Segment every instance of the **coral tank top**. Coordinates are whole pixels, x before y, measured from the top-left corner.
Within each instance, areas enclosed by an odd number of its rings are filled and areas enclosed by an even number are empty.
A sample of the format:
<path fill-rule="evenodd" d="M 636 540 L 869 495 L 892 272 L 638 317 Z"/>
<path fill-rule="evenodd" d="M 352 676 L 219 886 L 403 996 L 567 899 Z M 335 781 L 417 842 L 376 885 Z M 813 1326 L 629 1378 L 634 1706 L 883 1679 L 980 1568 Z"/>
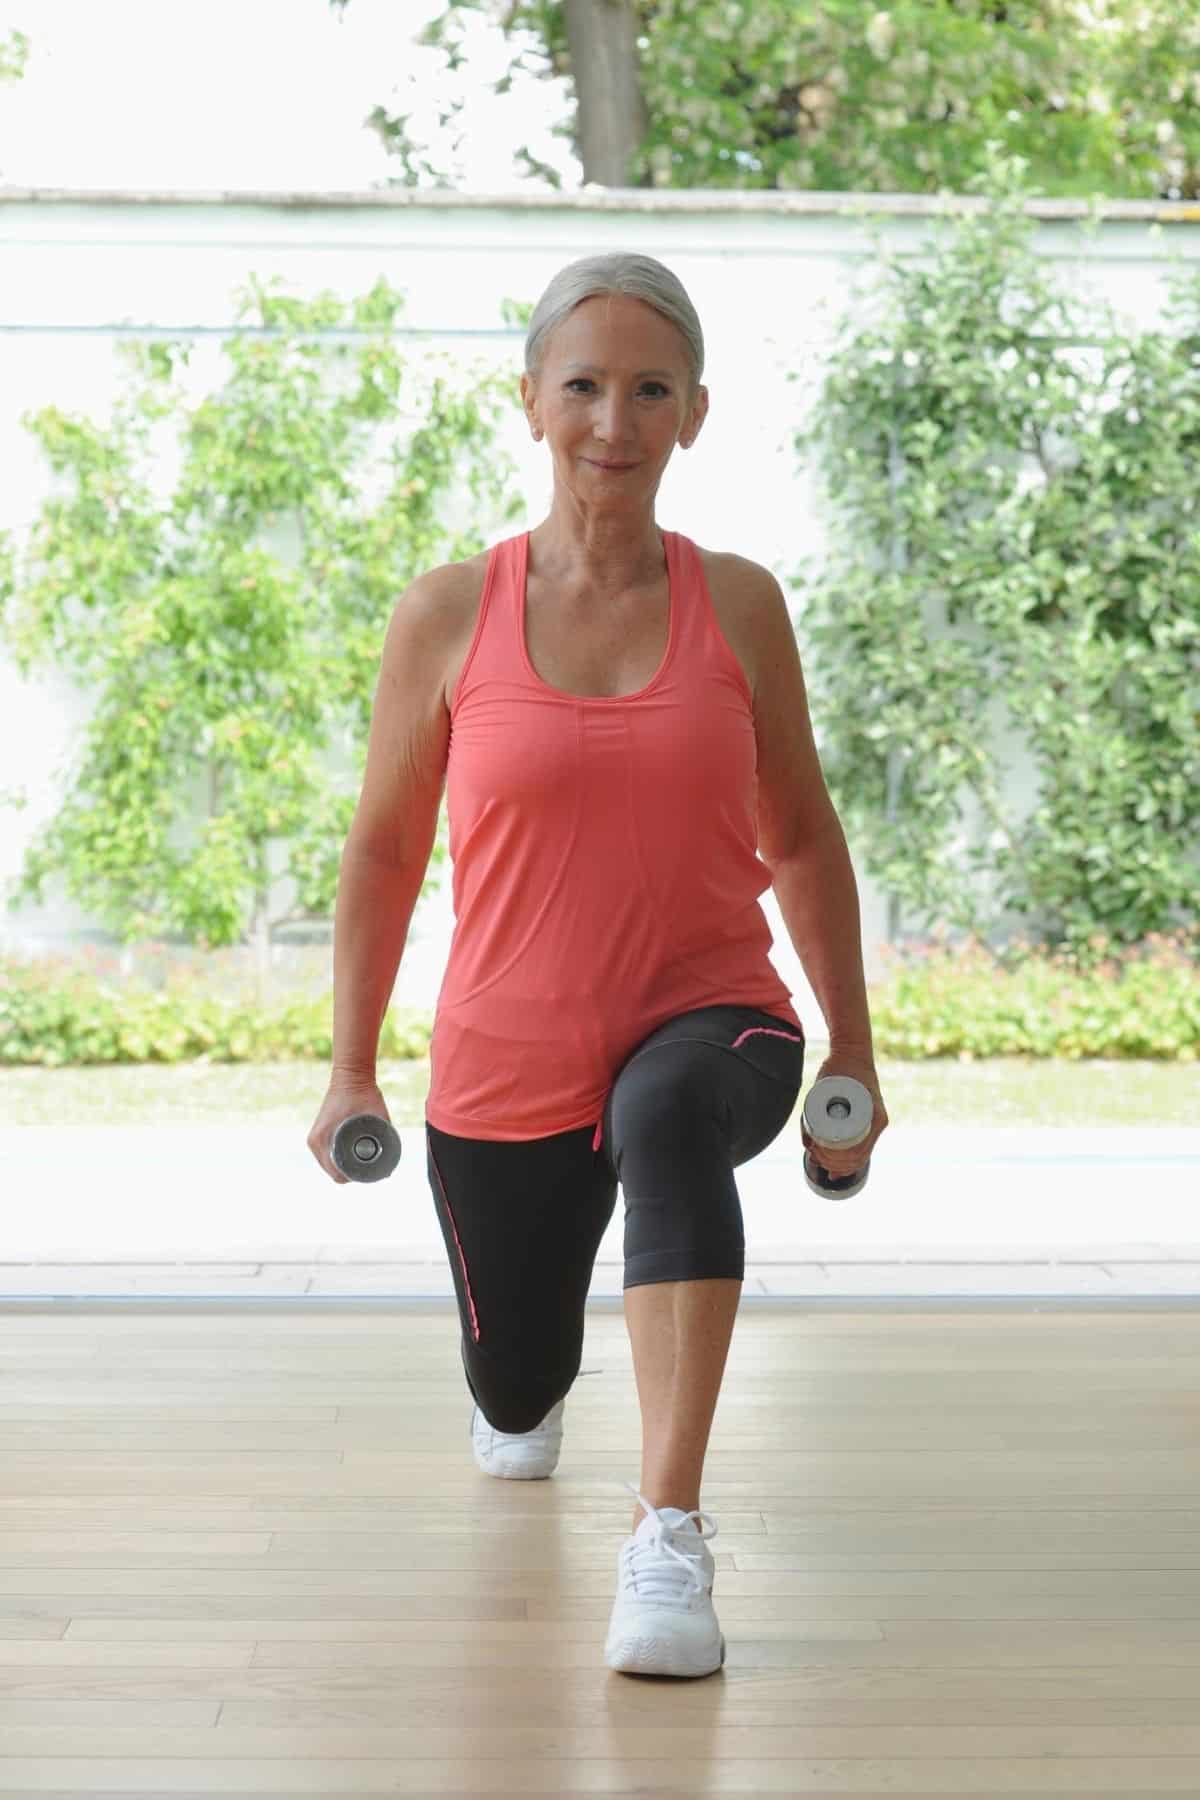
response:
<path fill-rule="evenodd" d="M 455 927 L 435 1013 L 426 1119 L 447 1134 L 491 1140 L 526 1140 L 595 1124 L 597 1139 L 608 1089 L 626 1058 L 643 1038 L 680 1012 L 724 1003 L 762 1008 L 801 1028 L 787 988 L 769 960 L 770 928 L 758 899 L 772 880 L 756 849 L 756 749 L 751 694 L 741 667 L 718 626 L 698 549 L 685 535 L 663 530 L 670 588 L 670 627 L 663 661 L 645 688 L 624 697 L 580 697 L 549 687 L 534 670 L 525 644 L 524 611 L 529 532 L 496 543 L 489 555 L 476 628 L 453 698 L 446 782 Z"/>

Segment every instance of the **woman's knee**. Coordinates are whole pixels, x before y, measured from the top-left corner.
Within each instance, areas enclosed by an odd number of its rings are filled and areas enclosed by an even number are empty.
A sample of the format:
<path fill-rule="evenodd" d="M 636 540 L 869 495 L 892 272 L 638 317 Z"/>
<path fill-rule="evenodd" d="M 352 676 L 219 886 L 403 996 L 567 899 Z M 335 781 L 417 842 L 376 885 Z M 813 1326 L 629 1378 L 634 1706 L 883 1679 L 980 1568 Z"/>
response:
<path fill-rule="evenodd" d="M 744 1233 L 740 1203 L 710 1074 L 678 1044 L 669 1044 L 645 1057 L 624 1092 L 615 1091 L 612 1152 L 625 1195 L 624 1287 L 646 1283 L 717 1278 L 744 1278 Z"/>
<path fill-rule="evenodd" d="M 543 1369 L 533 1378 L 523 1369 L 489 1366 L 481 1368 L 474 1359 L 463 1355 L 470 1390 L 488 1423 L 496 1430 L 510 1434 L 523 1434 L 535 1429 L 559 1401 L 565 1397 L 578 1373 L 578 1361 L 573 1371 L 563 1371 L 548 1380 Z"/>
<path fill-rule="evenodd" d="M 623 1166 L 629 1156 L 666 1142 L 704 1143 L 708 1148 L 719 1148 L 721 1130 L 720 1103 L 710 1070 L 678 1044 L 669 1042 L 652 1048 L 619 1074 L 609 1098 L 606 1136 L 610 1157 L 623 1179 Z"/>

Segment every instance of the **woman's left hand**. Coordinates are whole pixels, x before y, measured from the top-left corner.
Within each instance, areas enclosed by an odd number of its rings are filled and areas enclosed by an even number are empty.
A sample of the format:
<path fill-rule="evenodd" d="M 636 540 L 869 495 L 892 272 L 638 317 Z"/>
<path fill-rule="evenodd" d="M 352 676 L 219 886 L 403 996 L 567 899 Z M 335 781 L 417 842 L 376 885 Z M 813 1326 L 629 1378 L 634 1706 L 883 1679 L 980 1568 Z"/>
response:
<path fill-rule="evenodd" d="M 888 1125 L 888 1114 L 883 1101 L 873 1060 L 831 1051 L 818 1071 L 817 1080 L 830 1076 L 847 1076 L 861 1083 L 871 1095 L 873 1110 L 871 1129 L 868 1135 L 860 1144 L 846 1147 L 818 1147 L 810 1134 L 802 1125 L 802 1136 L 805 1148 L 811 1150 L 816 1160 L 834 1177 L 843 1177 L 856 1173 L 865 1166 L 879 1137 Z"/>

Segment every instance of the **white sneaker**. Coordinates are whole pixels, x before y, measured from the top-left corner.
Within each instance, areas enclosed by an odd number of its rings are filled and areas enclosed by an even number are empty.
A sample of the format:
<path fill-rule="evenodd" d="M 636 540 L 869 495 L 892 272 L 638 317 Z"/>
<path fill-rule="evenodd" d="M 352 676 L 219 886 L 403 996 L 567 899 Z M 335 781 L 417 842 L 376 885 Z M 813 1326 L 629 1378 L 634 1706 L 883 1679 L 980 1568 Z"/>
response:
<path fill-rule="evenodd" d="M 494 1429 L 476 1404 L 471 1417 L 471 1434 L 475 1461 L 480 1470 L 489 1475 L 511 1479 L 539 1479 L 551 1476 L 558 1462 L 563 1433 L 565 1399 L 557 1404 L 536 1428 L 524 1434 L 510 1434 Z"/>
<path fill-rule="evenodd" d="M 630 1483 L 624 1483 L 648 1513 L 619 1551 L 617 1591 L 605 1645 L 605 1661 L 610 1668 L 625 1673 L 696 1677 L 716 1672 L 724 1665 L 726 1646 L 710 1597 L 716 1568 L 706 1542 L 719 1530 L 709 1514 L 668 1507 L 654 1509 Z M 713 1528 L 706 1532 L 692 1521 L 704 1521 Z"/>

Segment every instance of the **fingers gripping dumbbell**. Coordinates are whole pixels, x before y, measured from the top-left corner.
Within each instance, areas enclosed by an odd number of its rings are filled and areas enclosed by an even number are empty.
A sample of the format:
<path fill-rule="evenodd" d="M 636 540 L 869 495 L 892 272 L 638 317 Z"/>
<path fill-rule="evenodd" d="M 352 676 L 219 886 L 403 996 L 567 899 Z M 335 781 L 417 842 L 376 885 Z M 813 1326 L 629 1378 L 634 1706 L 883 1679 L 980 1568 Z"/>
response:
<path fill-rule="evenodd" d="M 804 1126 L 817 1148 L 850 1148 L 864 1141 L 870 1134 L 873 1118 L 873 1101 L 867 1087 L 852 1078 L 833 1075 L 816 1081 L 805 1100 L 802 1117 Z M 870 1161 L 850 1175 L 837 1177 L 824 1167 L 810 1149 L 806 1149 L 803 1164 L 807 1184 L 812 1191 L 830 1200 L 845 1200 L 860 1192 L 868 1178 Z"/>
<path fill-rule="evenodd" d="M 330 1158 L 339 1171 L 352 1181 L 375 1182 L 390 1176 L 400 1160 L 401 1142 L 397 1132 L 386 1119 L 371 1113 L 357 1113 L 343 1120 L 336 1129 L 330 1141 Z"/>

